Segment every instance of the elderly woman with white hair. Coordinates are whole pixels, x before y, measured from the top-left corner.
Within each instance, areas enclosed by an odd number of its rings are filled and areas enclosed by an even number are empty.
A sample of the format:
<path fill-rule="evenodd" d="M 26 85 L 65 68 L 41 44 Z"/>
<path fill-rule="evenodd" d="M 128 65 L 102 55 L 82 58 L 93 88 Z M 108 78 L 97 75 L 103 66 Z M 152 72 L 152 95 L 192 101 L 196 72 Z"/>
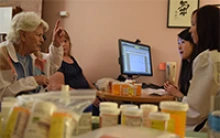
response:
<path fill-rule="evenodd" d="M 34 93 L 39 92 L 43 90 L 42 88 L 47 86 L 49 82 L 47 77 L 56 72 L 56 71 L 60 66 L 62 61 L 63 53 L 62 42 L 63 44 L 64 39 L 62 35 L 62 28 L 59 28 L 59 20 L 56 24 L 54 31 L 53 37 L 53 41 L 50 47 L 50 53 L 45 56 L 42 56 L 46 59 L 46 64 L 44 67 L 45 75 L 38 71 L 38 69 L 35 65 L 35 61 L 36 57 L 33 53 L 39 52 L 44 40 L 43 35 L 49 28 L 47 23 L 39 17 L 36 13 L 32 12 L 22 12 L 14 16 L 12 20 L 10 32 L 7 34 L 6 41 L 0 44 L 0 98 L 8 96 L 14 96 L 18 95 L 22 93 Z"/>

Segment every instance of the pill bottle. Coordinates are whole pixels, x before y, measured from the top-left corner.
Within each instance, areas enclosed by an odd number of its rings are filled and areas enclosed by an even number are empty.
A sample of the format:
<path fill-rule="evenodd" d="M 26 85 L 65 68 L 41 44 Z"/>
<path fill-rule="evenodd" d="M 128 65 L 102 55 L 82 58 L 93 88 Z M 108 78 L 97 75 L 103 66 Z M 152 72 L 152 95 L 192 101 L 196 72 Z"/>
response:
<path fill-rule="evenodd" d="M 129 90 L 129 85 L 130 87 L 129 83 L 127 83 L 123 82 L 122 84 L 121 82 L 121 95 L 127 96 L 129 93 L 128 94 Z"/>
<path fill-rule="evenodd" d="M 62 97 L 65 101 L 65 104 L 69 104 L 70 102 L 70 96 L 69 89 L 69 85 L 62 85 L 61 89 L 62 93 Z"/>
<path fill-rule="evenodd" d="M 54 112 L 57 108 L 56 107 L 53 103 L 49 102 L 41 101 L 36 101 L 33 105 L 33 106 L 30 117 L 28 121 L 27 130 L 26 128 L 24 138 L 46 138 L 48 137 L 50 121 L 50 118 Z"/>
<path fill-rule="evenodd" d="M 121 115 L 120 113 L 119 120 L 119 124 L 124 124 L 125 122 L 124 121 L 124 117 L 123 110 L 127 108 L 134 108 L 138 109 L 138 106 L 137 105 L 129 104 L 122 104 L 121 106 L 120 104 Z"/>
<path fill-rule="evenodd" d="M 148 128 L 152 128 L 164 131 L 166 131 L 167 125 L 167 123 L 170 118 L 170 114 L 161 112 L 150 112 L 148 118 L 149 116 L 149 119 Z"/>
<path fill-rule="evenodd" d="M 147 127 L 147 125 L 149 122 L 149 118 L 148 117 L 150 112 L 157 112 L 158 110 L 158 106 L 157 105 L 149 104 L 141 104 L 140 107 L 143 111 L 143 118 L 142 125 L 143 127 Z"/>
<path fill-rule="evenodd" d="M 116 108 L 102 108 L 100 111 L 100 116 L 99 114 L 100 118 L 100 127 L 107 127 L 114 126 L 118 125 L 118 117 L 120 113 L 120 109 Z"/>
<path fill-rule="evenodd" d="M 92 117 L 92 106 L 88 106 L 83 112 L 82 115 L 81 115 L 79 120 L 77 124 L 76 131 L 75 130 L 74 135 L 78 135 L 88 132 L 92 130 L 92 119 L 91 121 Z"/>
<path fill-rule="evenodd" d="M 142 84 L 140 83 L 134 83 L 135 88 L 134 86 L 135 90 L 136 93 L 133 95 L 136 96 L 141 96 L 142 90 Z"/>
<path fill-rule="evenodd" d="M 112 85 L 112 94 L 115 95 L 121 95 L 121 82 L 113 82 Z"/>
<path fill-rule="evenodd" d="M 121 125 L 130 126 L 140 127 L 142 123 L 142 116 L 143 112 L 142 109 L 130 108 L 124 108 L 126 109 L 122 110 L 123 113 L 122 114 L 124 115 L 123 124 Z"/>
<path fill-rule="evenodd" d="M 118 108 L 118 104 L 114 102 L 101 102 L 99 106 L 100 110 L 103 108 Z"/>
<path fill-rule="evenodd" d="M 160 104 L 161 112 L 169 113 L 170 115 L 170 120 L 168 122 L 167 131 L 170 132 L 177 134 L 180 138 L 184 138 L 185 136 L 186 117 L 186 113 L 188 109 L 188 104 L 174 101 L 161 101 Z"/>
<path fill-rule="evenodd" d="M 76 128 L 78 120 L 79 120 L 80 116 L 77 114 L 73 112 L 63 111 L 56 111 L 58 112 L 54 112 L 51 119 L 51 123 L 49 131 L 49 135 L 48 138 L 72 138 L 73 133 Z"/>
<path fill-rule="evenodd" d="M 110 93 L 112 93 L 112 81 L 109 81 L 107 88 L 107 91 Z"/>
<path fill-rule="evenodd" d="M 27 127 L 28 120 L 30 115 L 30 111 L 27 109 L 22 107 L 16 106 L 17 107 L 13 107 L 11 111 L 7 122 L 3 133 L 3 138 L 10 138 L 14 137 L 19 138 L 23 138 L 25 130 Z"/>
<path fill-rule="evenodd" d="M 1 109 L 2 123 L 2 131 L 3 129 L 2 133 L 3 132 L 6 124 L 10 115 L 10 113 L 12 109 L 15 105 L 17 101 L 18 100 L 14 97 L 4 97 L 1 105 Z"/>

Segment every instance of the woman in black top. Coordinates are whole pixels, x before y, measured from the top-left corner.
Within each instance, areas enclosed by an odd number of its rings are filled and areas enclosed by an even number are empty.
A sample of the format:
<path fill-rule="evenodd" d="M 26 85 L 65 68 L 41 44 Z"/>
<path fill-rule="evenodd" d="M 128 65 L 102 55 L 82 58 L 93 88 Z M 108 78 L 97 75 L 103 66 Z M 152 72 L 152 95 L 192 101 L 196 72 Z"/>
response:
<path fill-rule="evenodd" d="M 190 84 L 190 80 L 192 79 L 192 64 L 194 59 L 197 55 L 196 46 L 193 41 L 191 37 L 191 35 L 189 31 L 189 27 L 178 34 L 178 47 L 179 53 L 182 59 L 181 68 L 179 78 L 179 83 L 178 81 L 179 88 L 178 88 L 169 82 L 166 82 L 164 85 L 165 90 L 170 94 L 175 96 L 178 98 L 180 98 L 187 95 Z"/>
<path fill-rule="evenodd" d="M 59 70 L 58 71 L 58 72 L 62 72 L 64 75 L 65 80 L 65 84 L 70 86 L 70 87 L 75 89 L 84 88 L 90 88 L 88 81 L 87 81 L 82 72 L 82 69 L 81 68 L 76 61 L 71 55 L 70 57 L 70 62 L 64 60 L 63 59 L 62 64 Z"/>
<path fill-rule="evenodd" d="M 81 68 L 78 64 L 74 57 L 70 55 L 71 43 L 70 38 L 67 32 L 64 29 L 65 33 L 65 38 L 66 38 L 63 44 L 64 52 L 62 64 L 59 70 L 57 71 L 63 73 L 64 77 L 65 84 L 70 86 L 71 88 L 76 89 L 80 89 L 95 88 L 95 86 L 87 80 L 83 73 L 82 69 Z"/>

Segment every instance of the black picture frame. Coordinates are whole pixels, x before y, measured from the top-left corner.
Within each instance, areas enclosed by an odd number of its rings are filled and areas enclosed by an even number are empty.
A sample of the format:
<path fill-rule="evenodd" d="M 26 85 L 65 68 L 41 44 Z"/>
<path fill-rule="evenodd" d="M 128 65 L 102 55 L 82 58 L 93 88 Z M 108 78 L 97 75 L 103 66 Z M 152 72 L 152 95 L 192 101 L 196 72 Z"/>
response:
<path fill-rule="evenodd" d="M 199 8 L 199 0 L 168 0 L 167 20 L 167 27 L 170 28 L 183 28 L 190 27 L 191 25 L 191 15 L 193 11 Z"/>
<path fill-rule="evenodd" d="M 219 8 L 220 8 L 220 4 L 214 4 Z"/>

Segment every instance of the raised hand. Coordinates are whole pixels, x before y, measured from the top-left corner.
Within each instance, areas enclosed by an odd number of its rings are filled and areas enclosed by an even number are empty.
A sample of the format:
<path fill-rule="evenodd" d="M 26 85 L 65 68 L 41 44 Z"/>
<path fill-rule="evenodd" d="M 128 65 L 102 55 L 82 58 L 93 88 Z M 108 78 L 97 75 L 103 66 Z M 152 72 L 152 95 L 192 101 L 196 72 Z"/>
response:
<path fill-rule="evenodd" d="M 56 48 L 57 47 L 61 46 L 65 39 L 65 33 L 63 28 L 61 27 L 60 26 L 60 19 L 56 21 L 55 27 L 53 31 L 53 44 Z"/>

